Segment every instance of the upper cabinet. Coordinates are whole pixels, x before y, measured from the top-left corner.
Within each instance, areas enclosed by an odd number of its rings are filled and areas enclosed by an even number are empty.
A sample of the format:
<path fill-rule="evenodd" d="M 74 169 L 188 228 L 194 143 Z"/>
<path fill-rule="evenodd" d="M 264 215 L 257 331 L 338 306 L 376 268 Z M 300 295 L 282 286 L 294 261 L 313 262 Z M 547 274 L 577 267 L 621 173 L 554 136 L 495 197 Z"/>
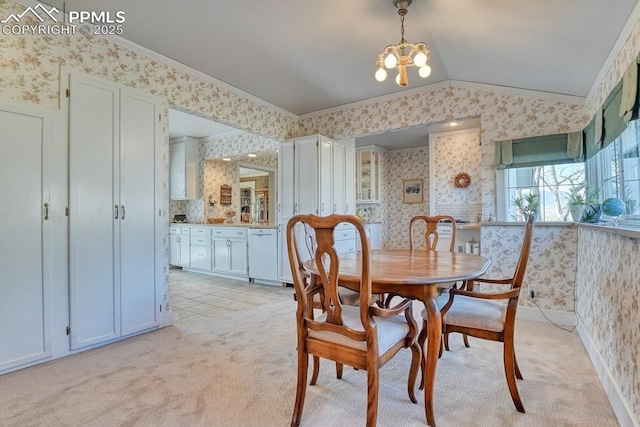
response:
<path fill-rule="evenodd" d="M 381 152 L 386 151 L 381 148 L 376 146 L 357 147 L 356 176 L 356 197 L 358 203 L 379 203 L 381 194 L 380 189 L 380 184 L 382 175 L 381 166 Z"/>
<path fill-rule="evenodd" d="M 199 140 L 186 136 L 170 140 L 170 198 L 173 200 L 192 200 L 200 198 L 200 189 L 199 144 Z"/>

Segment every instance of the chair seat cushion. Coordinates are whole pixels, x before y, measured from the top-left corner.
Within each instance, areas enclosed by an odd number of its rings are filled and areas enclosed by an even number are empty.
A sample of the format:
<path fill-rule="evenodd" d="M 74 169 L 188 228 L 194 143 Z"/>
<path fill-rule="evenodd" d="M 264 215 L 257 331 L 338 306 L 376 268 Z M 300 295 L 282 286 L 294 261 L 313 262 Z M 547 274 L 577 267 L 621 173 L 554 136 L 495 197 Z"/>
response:
<path fill-rule="evenodd" d="M 374 317 L 377 326 L 378 342 L 378 355 L 382 355 L 400 341 L 404 340 L 409 332 L 409 326 L 404 315 L 400 315 L 389 318 Z M 309 328 L 309 337 L 318 339 L 366 351 L 366 342 L 362 341 L 355 341 L 343 335 L 326 331 L 314 331 Z M 350 328 L 359 331 L 365 331 L 360 319 L 360 312 L 358 307 L 348 306 L 342 306 L 342 316 L 344 324 Z M 326 313 L 323 313 L 315 319 L 318 323 L 326 320 Z"/>
<path fill-rule="evenodd" d="M 460 326 L 499 332 L 503 331 L 506 317 L 507 305 L 499 301 L 481 299 L 459 295 L 456 295 L 452 305 L 444 316 L 444 322 L 450 325 Z M 438 307 L 441 309 L 446 305 L 449 299 L 449 294 L 443 294 L 437 298 Z M 426 320 L 426 311 L 422 310 L 422 317 Z"/>

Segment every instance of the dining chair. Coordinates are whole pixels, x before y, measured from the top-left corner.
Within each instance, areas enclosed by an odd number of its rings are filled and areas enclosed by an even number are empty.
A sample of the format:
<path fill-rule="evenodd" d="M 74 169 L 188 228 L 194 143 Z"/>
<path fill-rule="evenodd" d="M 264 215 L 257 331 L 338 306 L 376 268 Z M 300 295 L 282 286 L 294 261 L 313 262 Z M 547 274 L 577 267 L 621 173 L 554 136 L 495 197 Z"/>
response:
<path fill-rule="evenodd" d="M 519 395 L 515 379 L 524 379 L 519 369 L 514 348 L 514 336 L 516 312 L 518 305 L 518 300 L 528 261 L 534 228 L 534 217 L 532 214 L 527 223 L 520 255 L 513 276 L 506 279 L 488 279 L 480 278 L 468 282 L 466 290 L 450 289 L 448 299 L 441 311 L 444 339 L 448 347 L 448 334 L 455 332 L 471 335 L 475 337 L 503 343 L 503 359 L 506 378 L 512 400 L 518 411 L 524 414 L 525 410 Z M 495 293 L 473 292 L 475 282 L 489 285 L 510 286 L 508 291 Z"/>
<path fill-rule="evenodd" d="M 415 216 L 410 220 L 409 227 L 409 249 L 413 251 L 414 247 L 413 241 L 414 227 L 421 222 L 426 222 L 426 227 L 424 236 L 426 249 L 435 250 L 439 239 L 437 228 L 438 223 L 442 221 L 450 221 L 452 228 L 452 232 L 449 251 L 454 252 L 456 233 L 456 223 L 454 217 L 447 215 L 438 215 L 436 216 Z"/>
<path fill-rule="evenodd" d="M 367 371 L 367 426 L 375 426 L 377 417 L 379 382 L 379 369 L 403 348 L 410 348 L 412 355 L 407 387 L 410 400 L 417 404 L 414 387 L 422 352 L 416 341 L 417 324 L 412 316 L 412 301 L 404 300 L 392 308 L 385 308 L 374 304 L 372 300 L 370 271 L 371 267 L 369 243 L 361 220 L 357 216 L 333 215 L 322 217 L 311 215 L 298 215 L 289 220 L 286 231 L 288 254 L 297 300 L 296 322 L 297 326 L 297 353 L 298 363 L 296 396 L 291 425 L 296 427 L 300 424 L 305 398 L 309 355 L 320 357 Z M 343 305 L 338 295 L 339 258 L 335 250 L 333 233 L 337 225 L 342 222 L 351 223 L 359 232 L 362 246 L 361 259 L 361 271 L 358 306 Z M 313 258 L 318 270 L 318 275 L 303 274 L 304 269 L 296 242 L 295 226 L 299 223 L 308 224 L 314 231 L 316 245 Z M 325 295 L 322 299 L 323 311 L 319 316 L 313 316 L 313 296 L 321 292 Z"/>

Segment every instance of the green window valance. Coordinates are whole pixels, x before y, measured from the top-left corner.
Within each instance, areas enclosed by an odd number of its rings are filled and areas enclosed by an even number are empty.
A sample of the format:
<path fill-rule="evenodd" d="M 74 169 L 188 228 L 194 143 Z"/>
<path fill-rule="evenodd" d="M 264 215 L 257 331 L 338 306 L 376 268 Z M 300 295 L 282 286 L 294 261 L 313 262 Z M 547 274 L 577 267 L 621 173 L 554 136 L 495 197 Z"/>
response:
<path fill-rule="evenodd" d="M 613 89 L 602 106 L 596 113 L 591 121 L 584 130 L 586 159 L 590 158 L 600 150 L 606 147 L 622 134 L 628 122 L 637 118 L 640 107 L 640 92 L 638 88 L 640 84 L 638 69 L 639 57 L 631 63 L 625 72 L 623 78 Z"/>
<path fill-rule="evenodd" d="M 583 141 L 582 131 L 570 134 L 558 134 L 501 141 L 496 141 L 495 146 L 495 165 L 497 169 L 516 168 L 560 164 L 572 162 L 584 162 Z"/>

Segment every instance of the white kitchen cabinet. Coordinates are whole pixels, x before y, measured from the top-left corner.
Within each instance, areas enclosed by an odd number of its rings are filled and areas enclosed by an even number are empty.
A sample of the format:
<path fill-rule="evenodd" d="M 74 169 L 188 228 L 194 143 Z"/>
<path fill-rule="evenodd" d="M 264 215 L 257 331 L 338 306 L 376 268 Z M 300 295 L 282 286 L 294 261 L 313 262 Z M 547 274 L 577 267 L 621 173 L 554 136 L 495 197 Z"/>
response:
<path fill-rule="evenodd" d="M 386 150 L 376 146 L 367 146 L 365 147 L 358 147 L 356 150 L 357 157 L 356 174 L 356 197 L 358 203 L 379 203 L 381 195 L 380 188 L 382 176 L 381 159 L 381 153 Z"/>
<path fill-rule="evenodd" d="M 382 249 L 382 223 L 367 223 L 363 225 L 369 239 L 370 249 Z M 357 250 L 361 250 L 361 244 L 359 236 L 356 240 L 357 246 Z"/>
<path fill-rule="evenodd" d="M 0 192 L 2 199 L 0 206 L 0 217 L 6 220 L 2 227 L 0 245 L 0 373 L 30 364 L 49 359 L 52 354 L 51 272 L 52 264 L 52 233 L 50 216 L 55 210 L 63 212 L 64 206 L 51 206 L 50 191 L 52 170 L 51 163 L 53 152 L 51 129 L 52 121 L 48 114 L 37 110 L 0 104 Z"/>
<path fill-rule="evenodd" d="M 182 267 L 188 270 L 217 274 L 226 277 L 248 277 L 247 242 L 247 229 L 243 227 L 227 227 L 203 226 L 201 227 L 191 227 L 191 260 L 189 267 Z"/>
<path fill-rule="evenodd" d="M 294 215 L 295 191 L 295 171 L 294 166 L 295 162 L 294 141 L 285 141 L 280 144 L 278 155 L 278 186 L 277 190 L 278 206 L 278 222 L 281 222 L 281 218 L 287 220 Z"/>
<path fill-rule="evenodd" d="M 183 137 L 170 140 L 170 198 L 173 200 L 192 200 L 200 198 L 201 179 L 200 178 L 200 167 L 199 140 L 184 135 Z"/>
<path fill-rule="evenodd" d="M 345 150 L 345 170 L 344 193 L 345 213 L 349 215 L 355 215 L 356 213 L 356 154 L 354 149 L 347 147 Z"/>
<path fill-rule="evenodd" d="M 162 222 L 156 212 L 161 203 L 161 190 L 156 180 L 156 164 L 161 136 L 160 121 L 161 103 L 156 99 L 91 78 L 72 74 L 70 79 L 69 124 L 69 186 L 70 320 L 71 350 L 85 348 L 131 334 L 157 327 L 160 305 L 156 293 L 158 228 Z"/>
<path fill-rule="evenodd" d="M 169 230 L 170 254 L 170 265 L 176 266 L 187 267 L 190 265 L 190 233 L 188 227 L 177 227 L 171 226 Z"/>
<path fill-rule="evenodd" d="M 278 232 L 279 276 L 281 281 L 290 283 L 292 279 L 288 259 L 285 230 L 288 219 L 297 214 L 311 214 L 326 216 L 333 213 L 342 214 L 355 214 L 355 151 L 342 144 L 320 135 L 314 135 L 285 142 L 281 146 L 279 153 L 279 166 L 278 170 L 279 186 L 279 205 Z M 355 245 L 355 240 L 340 245 L 353 249 Z"/>

